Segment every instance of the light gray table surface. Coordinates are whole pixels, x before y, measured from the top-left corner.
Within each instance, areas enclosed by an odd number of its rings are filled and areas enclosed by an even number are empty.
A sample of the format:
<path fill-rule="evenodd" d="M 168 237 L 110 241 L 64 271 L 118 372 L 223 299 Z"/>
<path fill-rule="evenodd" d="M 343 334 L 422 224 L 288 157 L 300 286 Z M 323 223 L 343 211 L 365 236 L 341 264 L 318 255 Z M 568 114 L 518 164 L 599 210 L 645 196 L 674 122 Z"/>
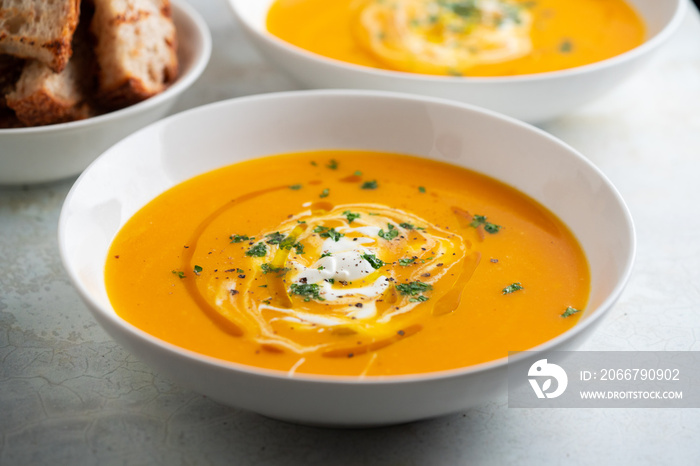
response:
<path fill-rule="evenodd" d="M 98 326 L 70 284 L 61 264 L 56 241 L 57 220 L 62 203 L 75 178 L 52 184 L 18 188 L 0 188 L 0 465 L 59 464 L 378 464 L 404 465 L 501 464 L 700 464 L 700 409 L 510 409 L 505 399 L 447 417 L 393 427 L 364 430 L 330 430 L 291 425 L 218 404 L 164 379 L 115 343 Z M 598 101 L 574 113 L 540 126 L 585 154 L 613 181 L 630 207 L 638 234 L 638 254 L 634 272 L 622 298 L 583 350 L 700 350 L 700 19 L 693 9 L 679 31 L 644 71 Z M 201 79 L 180 100 L 175 111 L 238 96 L 300 88 L 265 62 L 243 36 L 224 0 L 190 0 L 210 25 L 215 45 L 211 62 Z"/>

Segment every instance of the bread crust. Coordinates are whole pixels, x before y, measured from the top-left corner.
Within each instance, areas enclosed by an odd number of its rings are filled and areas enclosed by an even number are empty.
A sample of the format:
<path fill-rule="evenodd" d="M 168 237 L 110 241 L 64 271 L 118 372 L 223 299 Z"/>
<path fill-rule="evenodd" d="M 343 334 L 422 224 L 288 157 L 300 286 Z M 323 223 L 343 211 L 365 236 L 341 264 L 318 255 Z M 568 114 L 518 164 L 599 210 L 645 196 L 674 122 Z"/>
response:
<path fill-rule="evenodd" d="M 111 110 L 135 104 L 161 92 L 177 78 L 178 70 L 176 32 L 171 16 L 171 8 L 169 0 L 95 0 L 95 12 L 91 26 L 91 30 L 97 41 L 95 50 L 99 66 L 97 101 L 104 107 Z"/>
<path fill-rule="evenodd" d="M 34 59 L 43 63 L 56 72 L 62 71 L 65 67 L 72 54 L 72 38 L 78 23 L 80 12 L 80 0 L 55 0 L 49 3 L 45 0 L 4 0 L 0 9 L 0 53 L 7 54 L 28 59 Z"/>
<path fill-rule="evenodd" d="M 45 89 L 41 89 L 36 92 L 22 98 L 14 100 L 9 102 L 11 107 L 15 112 L 17 119 L 27 126 L 37 126 L 53 124 L 88 118 L 90 114 L 89 106 L 83 102 L 78 104 L 72 100 L 66 100 L 58 98 L 52 93 Z"/>

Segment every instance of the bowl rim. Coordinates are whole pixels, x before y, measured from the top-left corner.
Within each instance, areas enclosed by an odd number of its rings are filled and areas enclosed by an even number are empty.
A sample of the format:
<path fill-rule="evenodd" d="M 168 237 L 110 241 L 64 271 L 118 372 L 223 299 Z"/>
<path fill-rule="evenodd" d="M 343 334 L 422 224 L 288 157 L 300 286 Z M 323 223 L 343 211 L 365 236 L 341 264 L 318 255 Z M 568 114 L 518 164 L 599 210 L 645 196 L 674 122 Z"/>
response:
<path fill-rule="evenodd" d="M 319 65 L 335 67 L 347 72 L 370 76 L 380 79 L 398 79 L 418 83 L 445 83 L 450 85 L 469 84 L 491 84 L 507 82 L 518 83 L 525 83 L 551 80 L 564 78 L 568 76 L 593 72 L 631 61 L 654 50 L 667 40 L 677 30 L 686 14 L 687 9 L 686 0 L 674 0 L 676 4 L 671 18 L 663 28 L 652 37 L 645 39 L 643 43 L 621 54 L 593 63 L 560 70 L 538 73 L 507 76 L 478 77 L 462 76 L 450 76 L 423 74 L 377 68 L 355 64 L 317 54 L 292 44 L 270 33 L 267 29 L 261 30 L 248 22 L 239 12 L 237 6 L 241 0 L 226 0 L 239 23 L 243 25 L 245 29 L 270 45 L 305 60 L 311 61 Z"/>
<path fill-rule="evenodd" d="M 212 50 L 212 38 L 207 24 L 197 10 L 184 0 L 170 0 L 173 8 L 193 25 L 193 29 L 201 43 L 200 53 L 194 56 L 191 65 L 186 73 L 178 77 L 173 84 L 167 87 L 164 91 L 145 100 L 121 109 L 80 120 L 41 126 L 37 126 L 17 128 L 0 128 L 0 136 L 15 134 L 48 133 L 77 129 L 108 122 L 115 119 L 127 118 L 132 115 L 156 106 L 163 102 L 175 97 L 191 86 L 200 76 L 208 64 Z M 178 38 L 181 42 L 183 38 Z"/>
<path fill-rule="evenodd" d="M 127 137 L 101 154 L 80 175 L 65 198 L 58 221 L 58 248 L 63 265 L 74 287 L 98 321 L 105 319 L 122 331 L 173 356 L 220 370 L 233 371 L 249 377 L 262 377 L 295 383 L 359 385 L 378 385 L 415 383 L 450 379 L 501 369 L 530 357 L 533 352 L 541 353 L 552 349 L 577 335 L 604 318 L 621 295 L 631 275 L 636 255 L 636 234 L 631 214 L 627 205 L 617 189 L 603 172 L 588 159 L 568 144 L 539 128 L 509 116 L 473 105 L 442 98 L 422 96 L 389 91 L 332 89 L 328 90 L 309 90 L 277 92 L 227 99 L 186 110 L 150 124 Z M 90 176 L 94 165 L 99 164 L 106 155 L 118 149 L 125 141 L 146 132 L 159 133 L 159 129 L 175 121 L 191 119 L 220 107 L 236 106 L 258 101 L 293 99 L 305 99 L 307 96 L 322 96 L 326 98 L 344 98 L 351 96 L 377 99 L 382 98 L 458 108 L 520 127 L 563 148 L 573 157 L 593 171 L 610 191 L 623 213 L 627 237 L 629 253 L 617 284 L 600 305 L 590 311 L 592 315 L 556 337 L 527 350 L 489 361 L 459 368 L 422 373 L 382 376 L 353 376 L 295 373 L 291 377 L 287 371 L 263 368 L 225 360 L 193 351 L 153 336 L 120 317 L 111 305 L 107 310 L 93 298 L 80 279 L 65 249 L 65 225 L 69 220 L 71 206 L 83 179 Z M 105 328 L 111 335 L 113 329 Z"/>

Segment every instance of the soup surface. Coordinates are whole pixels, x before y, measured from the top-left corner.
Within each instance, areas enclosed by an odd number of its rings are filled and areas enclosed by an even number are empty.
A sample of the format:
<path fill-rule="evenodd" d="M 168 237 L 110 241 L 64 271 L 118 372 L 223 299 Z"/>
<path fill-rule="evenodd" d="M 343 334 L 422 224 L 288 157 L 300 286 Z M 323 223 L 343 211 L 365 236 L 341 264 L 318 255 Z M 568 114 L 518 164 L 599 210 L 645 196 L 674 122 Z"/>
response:
<path fill-rule="evenodd" d="M 119 316 L 152 335 L 191 350 L 238 363 L 296 373 L 367 376 L 418 373 L 458 368 L 507 356 L 508 352 L 529 349 L 554 337 L 573 326 L 587 303 L 590 279 L 587 263 L 574 237 L 558 219 L 538 203 L 498 181 L 452 165 L 404 155 L 356 151 L 326 151 L 273 156 L 242 162 L 193 178 L 160 195 L 129 220 L 115 238 L 105 265 L 109 298 Z"/>
<path fill-rule="evenodd" d="M 593 63 L 621 54 L 644 42 L 644 25 L 639 15 L 623 0 L 301 0 L 276 0 L 268 13 L 267 26 L 271 33 L 292 44 L 324 56 L 355 64 L 392 70 L 428 74 L 466 76 L 501 76 L 529 74 L 560 70 Z"/>

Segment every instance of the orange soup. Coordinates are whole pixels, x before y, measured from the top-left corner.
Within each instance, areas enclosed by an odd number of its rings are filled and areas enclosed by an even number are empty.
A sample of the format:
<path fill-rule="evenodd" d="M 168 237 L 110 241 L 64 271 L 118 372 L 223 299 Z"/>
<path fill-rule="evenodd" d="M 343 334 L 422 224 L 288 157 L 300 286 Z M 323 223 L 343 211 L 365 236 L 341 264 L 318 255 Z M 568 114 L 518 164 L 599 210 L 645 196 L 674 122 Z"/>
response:
<path fill-rule="evenodd" d="M 529 74 L 560 70 L 593 63 L 621 54 L 644 42 L 645 28 L 640 17 L 624 0 L 276 0 L 268 13 L 267 28 L 272 34 L 290 43 L 320 55 L 355 64 L 385 69 L 426 74 L 468 76 L 503 76 Z"/>
<path fill-rule="evenodd" d="M 526 350 L 551 339 L 575 325 L 588 300 L 590 279 L 587 262 L 577 241 L 562 222 L 531 198 L 493 179 L 459 167 L 410 156 L 359 151 L 324 151 L 279 155 L 242 162 L 198 176 L 165 192 L 134 215 L 116 236 L 107 258 L 106 280 L 109 297 L 118 315 L 150 334 L 184 348 L 237 363 L 295 373 L 365 376 L 421 373 L 459 368 L 505 357 L 509 351 Z"/>

